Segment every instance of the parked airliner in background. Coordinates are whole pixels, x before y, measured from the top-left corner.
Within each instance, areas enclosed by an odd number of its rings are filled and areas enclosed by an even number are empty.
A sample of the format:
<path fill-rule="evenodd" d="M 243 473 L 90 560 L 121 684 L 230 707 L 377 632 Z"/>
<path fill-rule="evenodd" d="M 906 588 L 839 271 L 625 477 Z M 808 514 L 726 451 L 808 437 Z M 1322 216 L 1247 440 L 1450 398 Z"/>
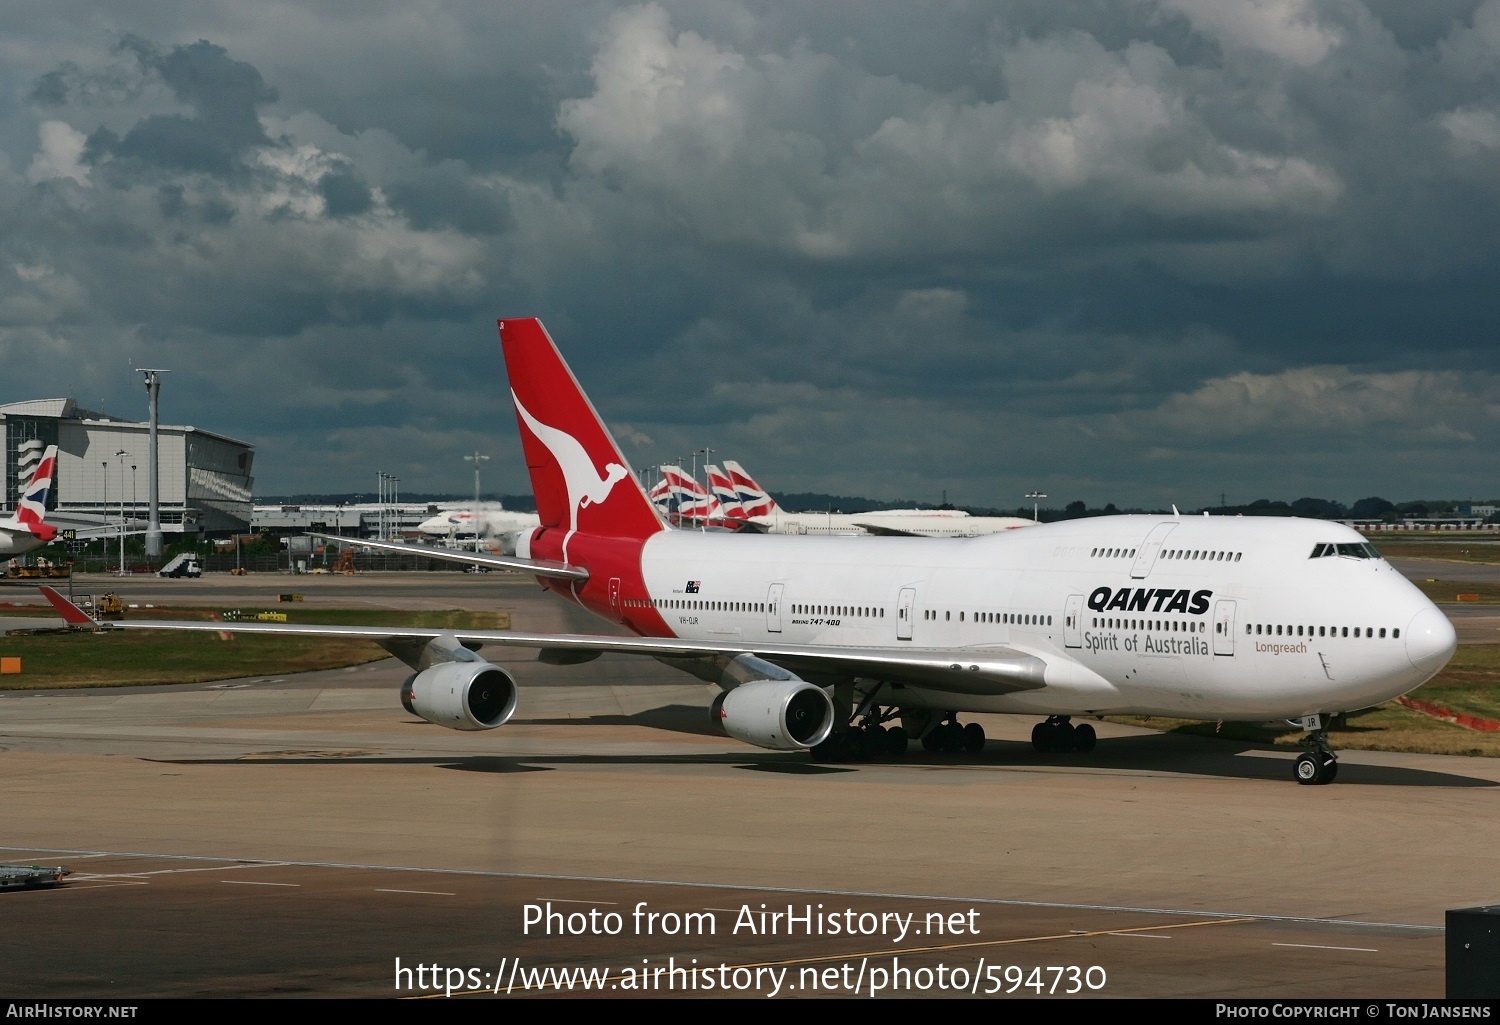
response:
<path fill-rule="evenodd" d="M 1295 761 L 1299 783 L 1330 783 L 1338 768 L 1324 729 L 1328 716 L 1374 705 L 1418 686 L 1442 668 L 1455 649 L 1456 633 L 1444 615 L 1354 532 L 1338 524 L 1297 519 L 1159 516 L 1099 516 L 967 539 L 763 536 L 669 529 L 629 470 L 619 449 L 537 319 L 507 319 L 499 330 L 541 525 L 520 535 L 515 557 L 443 550 L 434 557 L 526 571 L 545 588 L 637 636 L 173 621 L 123 621 L 123 627 L 371 637 L 415 670 L 402 688 L 403 705 L 426 720 L 458 730 L 485 730 L 503 725 L 517 708 L 517 679 L 471 650 L 479 644 L 536 648 L 544 663 L 580 663 L 610 652 L 649 655 L 721 687 L 712 711 L 728 735 L 771 750 L 811 749 L 815 757 L 843 758 L 902 753 L 911 737 L 939 750 L 978 749 L 985 740 L 979 723 L 959 724 L 959 712 L 1034 714 L 1033 745 L 1041 752 L 1089 751 L 1097 740 L 1092 726 L 1072 719 L 1117 714 L 1177 716 L 1208 720 L 1293 720 L 1309 731 L 1308 751 Z M 43 590 L 67 620 L 93 626 L 88 617 L 51 588 Z M 412 546 L 361 540 L 361 545 L 405 552 Z"/>
<path fill-rule="evenodd" d="M 47 446 L 31 470 L 16 510 L 11 516 L 0 520 L 0 563 L 53 542 L 58 536 L 58 528 L 45 522 L 47 513 L 46 502 L 55 477 L 57 461 L 57 445 Z"/>
<path fill-rule="evenodd" d="M 475 506 L 442 510 L 417 525 L 417 529 L 421 534 L 432 537 L 443 537 L 452 539 L 477 537 L 484 538 L 496 537 L 537 526 L 539 522 L 537 514 L 509 511 L 497 504 L 492 506 L 483 504 Z"/>
<path fill-rule="evenodd" d="M 823 536 L 873 534 L 887 536 L 939 537 L 974 537 L 1033 525 L 1034 521 L 1016 517 L 974 516 L 962 510 L 942 509 L 899 509 L 877 510 L 854 514 L 806 512 L 788 513 L 734 461 L 725 460 L 723 477 L 737 500 L 744 520 L 750 528 L 761 532 Z M 715 495 L 725 485 L 715 486 Z"/>

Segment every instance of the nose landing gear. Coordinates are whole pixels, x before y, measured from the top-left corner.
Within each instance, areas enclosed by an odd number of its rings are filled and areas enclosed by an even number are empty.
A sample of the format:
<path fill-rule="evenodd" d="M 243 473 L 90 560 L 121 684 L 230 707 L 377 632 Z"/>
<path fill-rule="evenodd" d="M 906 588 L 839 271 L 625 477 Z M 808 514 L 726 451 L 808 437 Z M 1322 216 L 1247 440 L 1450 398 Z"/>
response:
<path fill-rule="evenodd" d="M 1336 756 L 1328 742 L 1324 718 L 1320 715 L 1309 717 L 1300 722 L 1311 731 L 1303 742 L 1309 747 L 1308 751 L 1299 756 L 1294 765 L 1294 777 L 1300 785 L 1324 785 L 1332 782 L 1337 776 L 1338 764 Z"/>

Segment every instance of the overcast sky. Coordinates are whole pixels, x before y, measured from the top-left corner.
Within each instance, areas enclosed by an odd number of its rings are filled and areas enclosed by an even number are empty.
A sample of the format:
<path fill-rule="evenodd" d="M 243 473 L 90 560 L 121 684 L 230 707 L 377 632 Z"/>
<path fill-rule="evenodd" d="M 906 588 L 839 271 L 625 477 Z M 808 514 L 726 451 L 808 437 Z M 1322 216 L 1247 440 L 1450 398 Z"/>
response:
<path fill-rule="evenodd" d="M 1481 498 L 1500 494 L 1500 0 L 1021 0 L 1012 3 L 786 2 L 524 3 L 9 0 L 0 9 L 0 402 L 71 394 L 86 406 L 145 419 L 145 392 L 131 366 L 169 367 L 162 416 L 253 442 L 258 493 L 374 491 L 377 470 L 400 475 L 402 491 L 469 491 L 468 452 L 486 453 L 485 491 L 528 492 L 494 327 L 497 316 L 539 315 L 638 468 L 711 446 L 773 488 L 1016 507 L 1037 488 L 1054 504 L 1191 505 L 1270 498 Z"/>

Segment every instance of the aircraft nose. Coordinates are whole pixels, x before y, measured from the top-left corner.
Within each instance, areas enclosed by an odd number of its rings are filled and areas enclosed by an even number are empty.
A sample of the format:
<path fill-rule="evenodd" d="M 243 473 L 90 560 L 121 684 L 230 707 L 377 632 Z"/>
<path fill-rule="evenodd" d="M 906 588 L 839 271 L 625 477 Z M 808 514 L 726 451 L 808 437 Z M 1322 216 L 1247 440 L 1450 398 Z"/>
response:
<path fill-rule="evenodd" d="M 1413 666 L 1426 673 L 1435 673 L 1447 663 L 1456 649 L 1456 631 L 1447 617 L 1437 608 L 1429 606 L 1415 615 L 1407 628 L 1406 643 L 1408 657 Z"/>

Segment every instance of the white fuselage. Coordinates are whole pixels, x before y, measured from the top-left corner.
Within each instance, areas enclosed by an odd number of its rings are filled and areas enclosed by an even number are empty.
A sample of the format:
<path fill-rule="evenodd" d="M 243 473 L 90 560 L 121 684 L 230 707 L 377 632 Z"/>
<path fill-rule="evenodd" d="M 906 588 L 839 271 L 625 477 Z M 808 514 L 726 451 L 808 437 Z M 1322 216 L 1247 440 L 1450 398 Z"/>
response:
<path fill-rule="evenodd" d="M 25 525 L 12 518 L 0 521 L 0 561 L 8 560 L 43 546 L 48 542 L 30 532 Z"/>
<path fill-rule="evenodd" d="M 1316 545 L 1364 545 L 1362 537 L 1340 524 L 1301 519 L 1119 516 L 1066 521 L 965 540 L 839 537 L 803 538 L 666 531 L 647 540 L 640 563 L 649 599 L 677 637 L 745 644 L 748 650 L 778 642 L 886 650 L 982 651 L 995 645 L 1037 656 L 1046 663 L 1045 687 L 1009 693 L 968 693 L 908 685 L 884 702 L 951 711 L 1174 715 L 1203 719 L 1270 720 L 1364 708 L 1410 691 L 1438 671 L 1454 651 L 1455 635 L 1447 617 L 1385 560 L 1344 554 L 1312 558 Z"/>
<path fill-rule="evenodd" d="M 417 529 L 424 535 L 444 537 L 490 537 L 535 527 L 539 524 L 536 513 L 513 512 L 508 510 L 450 510 L 437 514 L 418 524 Z"/>
<path fill-rule="evenodd" d="M 863 535 L 884 531 L 922 537 L 965 538 L 987 535 L 1033 525 L 1033 521 L 1012 517 L 971 516 L 960 511 L 940 510 L 877 510 L 858 514 L 826 513 L 789 513 L 781 511 L 768 515 L 749 518 L 750 522 L 764 529 L 767 533 L 815 536 L 840 536 Z"/>

